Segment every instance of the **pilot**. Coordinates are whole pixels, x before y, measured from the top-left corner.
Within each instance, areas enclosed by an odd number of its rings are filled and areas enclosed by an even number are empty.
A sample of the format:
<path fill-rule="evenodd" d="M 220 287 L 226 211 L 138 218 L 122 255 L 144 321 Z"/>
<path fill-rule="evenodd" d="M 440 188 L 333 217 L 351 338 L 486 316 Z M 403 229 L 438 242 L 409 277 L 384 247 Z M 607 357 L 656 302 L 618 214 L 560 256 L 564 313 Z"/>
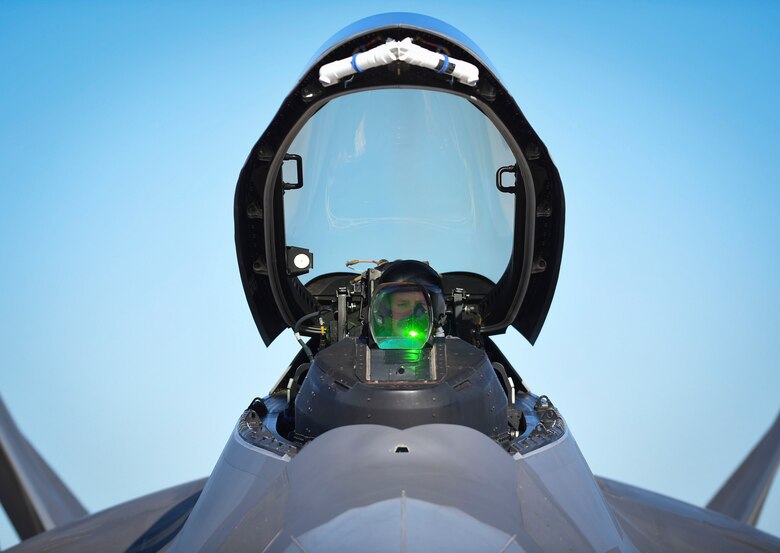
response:
<path fill-rule="evenodd" d="M 377 282 L 370 309 L 370 322 L 372 336 L 380 349 L 421 349 L 429 340 L 433 329 L 437 335 L 443 335 L 441 324 L 445 308 L 440 275 L 423 262 L 403 260 L 385 264 L 377 268 L 383 273 Z"/>

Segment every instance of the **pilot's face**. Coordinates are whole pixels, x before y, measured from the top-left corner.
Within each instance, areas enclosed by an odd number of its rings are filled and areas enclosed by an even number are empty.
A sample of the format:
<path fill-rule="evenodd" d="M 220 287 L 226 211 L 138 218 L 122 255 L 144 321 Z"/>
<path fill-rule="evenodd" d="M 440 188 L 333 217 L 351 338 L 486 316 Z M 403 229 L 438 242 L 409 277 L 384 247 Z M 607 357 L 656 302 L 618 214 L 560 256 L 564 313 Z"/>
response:
<path fill-rule="evenodd" d="M 398 330 L 398 325 L 403 323 L 420 312 L 420 307 L 422 307 L 422 312 L 425 312 L 426 301 L 423 295 L 420 291 L 406 291 L 404 292 L 397 292 L 392 295 L 390 299 L 390 307 L 394 330 Z"/>
<path fill-rule="evenodd" d="M 394 320 L 400 320 L 408 318 L 415 312 L 415 308 L 419 305 L 425 305 L 425 299 L 420 291 L 410 291 L 408 292 L 397 292 L 391 296 L 391 312 Z"/>
<path fill-rule="evenodd" d="M 375 294 L 370 309 L 371 331 L 380 349 L 422 349 L 430 336 L 431 324 L 430 303 L 426 291 L 419 285 L 403 282 L 397 283 L 381 284 Z"/>

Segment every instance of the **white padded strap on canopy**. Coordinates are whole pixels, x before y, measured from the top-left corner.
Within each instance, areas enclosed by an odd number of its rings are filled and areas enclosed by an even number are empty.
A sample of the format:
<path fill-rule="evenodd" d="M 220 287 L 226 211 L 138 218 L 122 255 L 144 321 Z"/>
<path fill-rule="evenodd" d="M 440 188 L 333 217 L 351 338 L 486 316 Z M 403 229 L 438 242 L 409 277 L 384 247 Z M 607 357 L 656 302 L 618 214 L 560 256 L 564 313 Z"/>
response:
<path fill-rule="evenodd" d="M 395 61 L 402 61 L 411 65 L 419 66 L 451 76 L 463 84 L 470 86 L 475 86 L 479 78 L 479 69 L 471 63 L 453 58 L 441 52 L 432 51 L 413 43 L 411 38 L 407 37 L 401 41 L 395 41 L 389 40 L 384 44 L 363 52 L 359 52 L 352 56 L 323 65 L 319 71 L 319 79 L 323 86 L 332 86 L 344 78 L 373 68 L 387 65 Z"/>

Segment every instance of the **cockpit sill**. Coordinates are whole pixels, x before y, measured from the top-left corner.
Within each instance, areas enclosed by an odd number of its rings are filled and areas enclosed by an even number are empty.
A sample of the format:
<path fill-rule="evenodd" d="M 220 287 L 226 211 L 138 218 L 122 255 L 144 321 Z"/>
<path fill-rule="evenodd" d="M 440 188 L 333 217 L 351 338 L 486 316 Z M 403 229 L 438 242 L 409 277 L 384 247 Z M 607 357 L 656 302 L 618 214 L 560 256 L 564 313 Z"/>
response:
<path fill-rule="evenodd" d="M 564 419 L 546 395 L 537 396 L 526 389 L 519 380 L 519 388 L 509 395 L 508 417 L 506 431 L 493 440 L 511 455 L 517 458 L 525 457 L 555 443 L 566 435 L 568 431 Z M 292 458 L 313 439 L 296 434 L 290 427 L 289 421 L 285 421 L 285 413 L 289 411 L 288 392 L 278 390 L 266 398 L 255 398 L 239 418 L 236 429 L 236 435 L 248 445 L 257 448 L 281 458 Z"/>

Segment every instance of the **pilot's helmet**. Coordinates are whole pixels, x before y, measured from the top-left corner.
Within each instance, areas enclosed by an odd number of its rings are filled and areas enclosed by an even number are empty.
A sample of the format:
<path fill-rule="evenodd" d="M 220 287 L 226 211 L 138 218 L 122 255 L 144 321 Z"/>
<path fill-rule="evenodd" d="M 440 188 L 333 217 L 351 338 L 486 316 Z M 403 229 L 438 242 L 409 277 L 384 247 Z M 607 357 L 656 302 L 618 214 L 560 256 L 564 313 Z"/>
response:
<path fill-rule="evenodd" d="M 439 324 L 445 308 L 440 275 L 426 264 L 411 260 L 409 261 L 397 261 L 378 267 L 383 272 L 377 283 L 371 303 L 369 316 L 372 336 L 380 349 L 421 349 L 429 341 L 432 329 Z"/>

